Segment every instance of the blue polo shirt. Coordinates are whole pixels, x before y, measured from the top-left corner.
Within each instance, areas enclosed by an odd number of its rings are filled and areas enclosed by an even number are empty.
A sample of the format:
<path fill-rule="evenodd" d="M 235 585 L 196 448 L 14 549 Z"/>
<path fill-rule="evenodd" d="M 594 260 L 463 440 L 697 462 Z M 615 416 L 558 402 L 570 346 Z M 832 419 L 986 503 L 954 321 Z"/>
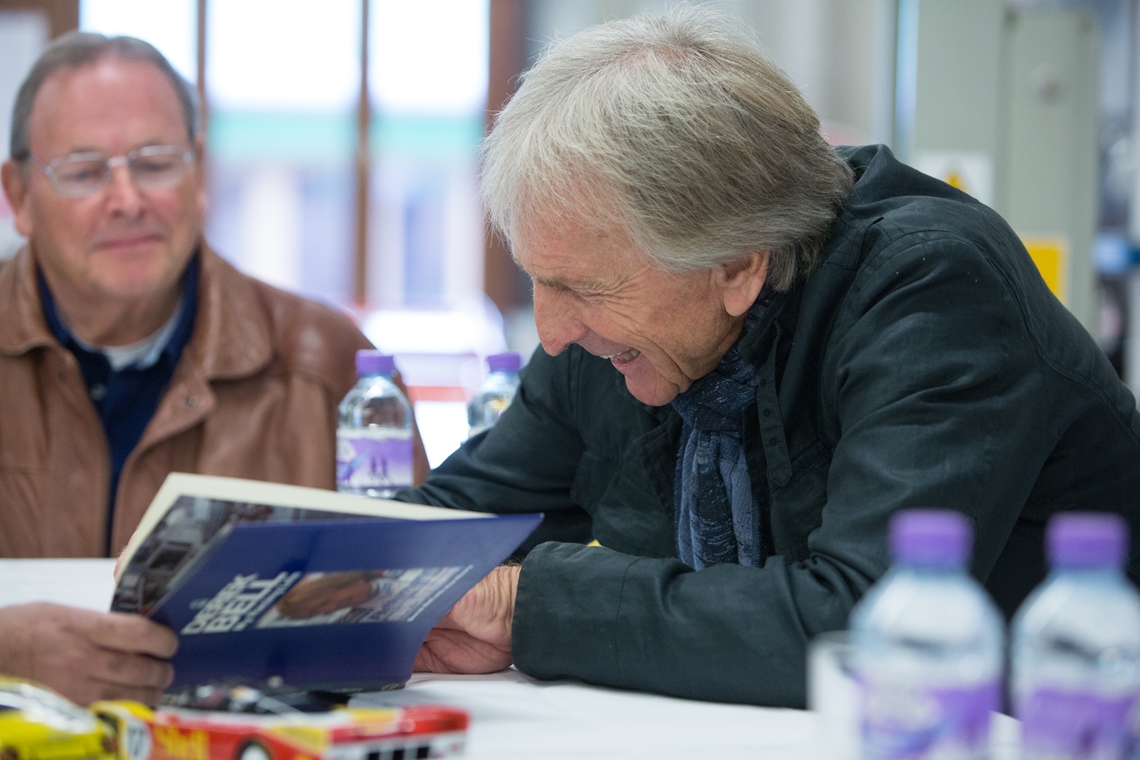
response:
<path fill-rule="evenodd" d="M 46 321 L 55 338 L 76 357 L 91 401 L 102 423 L 108 442 L 111 464 L 106 551 L 110 551 L 110 538 L 118 481 L 125 461 L 140 439 L 172 377 L 182 352 L 192 333 L 196 314 L 199 273 L 197 256 L 190 260 L 182 279 L 181 312 L 164 345 L 140 361 L 116 370 L 103 352 L 86 347 L 69 330 L 59 315 L 54 299 L 42 274 L 38 274 L 39 289 Z"/>

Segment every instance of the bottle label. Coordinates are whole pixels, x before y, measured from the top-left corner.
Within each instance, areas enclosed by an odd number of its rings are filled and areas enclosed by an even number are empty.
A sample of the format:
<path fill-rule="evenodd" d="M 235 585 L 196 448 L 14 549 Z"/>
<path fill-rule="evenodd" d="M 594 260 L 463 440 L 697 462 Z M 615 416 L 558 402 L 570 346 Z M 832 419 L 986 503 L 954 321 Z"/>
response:
<path fill-rule="evenodd" d="M 1018 700 L 1018 716 L 1022 724 L 1022 743 L 1024 756 L 1048 760 L 1054 758 L 1086 758 L 1090 760 L 1125 760 L 1131 757 L 1131 716 L 1136 705 L 1135 696 L 1104 696 L 1084 691 L 1070 691 L 1040 687 Z"/>
<path fill-rule="evenodd" d="M 911 681 L 878 680 L 872 683 L 864 679 L 860 684 L 862 703 L 862 735 L 865 760 L 983 760 L 988 756 L 991 713 L 999 709 L 1000 691 L 999 682 L 993 681 L 979 686 L 934 688 L 922 686 Z"/>
<path fill-rule="evenodd" d="M 392 435 L 392 431 L 381 431 L 374 433 L 366 429 L 337 431 L 337 487 L 355 490 L 374 489 L 393 489 L 412 486 L 413 478 L 413 449 L 410 433 Z"/>

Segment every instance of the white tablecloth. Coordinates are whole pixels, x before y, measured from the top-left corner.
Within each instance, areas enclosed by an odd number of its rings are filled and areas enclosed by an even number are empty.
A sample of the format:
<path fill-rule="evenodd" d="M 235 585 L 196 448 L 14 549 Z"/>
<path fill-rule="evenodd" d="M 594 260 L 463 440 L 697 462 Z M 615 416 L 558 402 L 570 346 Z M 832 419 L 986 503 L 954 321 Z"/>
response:
<path fill-rule="evenodd" d="M 822 760 L 820 721 L 812 712 L 698 702 L 590 686 L 572 682 L 539 682 L 513 670 L 488 676 L 455 676 L 415 675 L 404 690 L 356 696 L 357 702 L 375 704 L 438 703 L 465 708 L 472 716 L 467 755 L 472 760 L 502 760 L 548 758 L 648 759 L 745 758 L 752 760 Z M 113 588 L 113 560 L 0 560 L 0 606 L 41 599 L 101 610 L 108 608 Z M 995 760 L 1014 757 L 1015 722 L 1003 716 L 995 716 Z"/>
<path fill-rule="evenodd" d="M 735 758 L 805 760 L 815 757 L 816 717 L 810 712 L 707 703 L 614 690 L 566 682 L 538 682 L 514 670 L 490 676 L 448 676 L 416 675 L 402 692 L 372 694 L 356 699 L 368 704 L 400 704 L 423 701 L 450 704 L 467 709 L 473 717 L 467 756 L 480 759 L 589 758 L 654 758 Z"/>

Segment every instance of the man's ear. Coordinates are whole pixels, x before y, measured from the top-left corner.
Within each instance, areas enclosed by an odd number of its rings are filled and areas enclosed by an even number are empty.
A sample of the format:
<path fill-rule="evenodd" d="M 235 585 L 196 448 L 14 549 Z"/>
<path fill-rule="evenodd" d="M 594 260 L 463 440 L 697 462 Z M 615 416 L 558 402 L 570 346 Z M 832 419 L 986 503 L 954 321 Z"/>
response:
<path fill-rule="evenodd" d="M 727 264 L 717 267 L 715 275 L 722 290 L 725 310 L 731 316 L 736 317 L 742 315 L 752 306 L 759 294 L 766 280 L 770 257 L 769 251 L 755 251 Z"/>
<path fill-rule="evenodd" d="M 9 159 L 0 166 L 0 178 L 2 182 L 5 195 L 14 215 L 15 226 L 18 233 L 26 238 L 30 238 L 32 233 L 32 225 L 29 204 L 27 200 L 27 185 L 25 181 L 25 168 L 16 161 Z"/>

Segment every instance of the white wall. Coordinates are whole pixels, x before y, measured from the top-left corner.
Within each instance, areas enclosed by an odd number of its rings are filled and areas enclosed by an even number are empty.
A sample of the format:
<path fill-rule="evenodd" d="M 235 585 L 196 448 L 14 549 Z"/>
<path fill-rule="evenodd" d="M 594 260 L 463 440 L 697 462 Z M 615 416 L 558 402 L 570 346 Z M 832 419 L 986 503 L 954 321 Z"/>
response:
<path fill-rule="evenodd" d="M 47 41 L 49 32 L 47 19 L 43 14 L 32 11 L 16 11 L 2 10 L 0 14 L 0 156 L 7 157 L 9 152 L 10 130 L 10 116 L 19 86 Z M 11 210 L 0 192 L 0 258 L 5 258 L 13 254 L 23 242 L 13 227 Z"/>

